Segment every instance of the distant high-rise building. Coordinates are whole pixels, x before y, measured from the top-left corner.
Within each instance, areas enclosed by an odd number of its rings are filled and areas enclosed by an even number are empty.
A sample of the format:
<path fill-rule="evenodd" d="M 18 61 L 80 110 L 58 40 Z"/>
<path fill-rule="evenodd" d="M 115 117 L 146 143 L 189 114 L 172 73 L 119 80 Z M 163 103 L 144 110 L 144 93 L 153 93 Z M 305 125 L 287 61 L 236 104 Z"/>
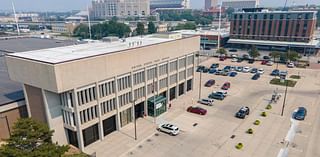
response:
<path fill-rule="evenodd" d="M 222 1 L 222 6 L 228 8 L 233 8 L 237 11 L 242 10 L 244 8 L 255 8 L 257 5 L 259 1 L 260 0 L 226 0 Z"/>
<path fill-rule="evenodd" d="M 150 4 L 150 0 L 93 0 L 92 3 L 92 16 L 95 18 L 106 18 L 116 16 L 146 16 L 150 14 L 150 7 L 149 9 Z"/>
<path fill-rule="evenodd" d="M 218 0 L 205 0 L 205 10 L 209 10 L 209 9 L 218 5 Z"/>
<path fill-rule="evenodd" d="M 168 9 L 169 8 L 189 9 L 190 7 L 190 0 L 150 0 L 150 9 L 154 10 L 155 9 L 164 8 Z"/>

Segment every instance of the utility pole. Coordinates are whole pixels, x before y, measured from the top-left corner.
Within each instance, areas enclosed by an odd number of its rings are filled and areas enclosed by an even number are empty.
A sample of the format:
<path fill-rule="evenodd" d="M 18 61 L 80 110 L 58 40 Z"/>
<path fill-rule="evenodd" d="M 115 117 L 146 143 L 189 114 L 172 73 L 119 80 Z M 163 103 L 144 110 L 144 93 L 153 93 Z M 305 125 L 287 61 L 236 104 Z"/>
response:
<path fill-rule="evenodd" d="M 134 125 L 135 139 L 136 141 L 137 139 L 137 133 L 136 120 L 135 106 L 136 99 L 134 99 L 133 102 L 132 106 L 133 105 L 132 107 L 133 111 Z"/>

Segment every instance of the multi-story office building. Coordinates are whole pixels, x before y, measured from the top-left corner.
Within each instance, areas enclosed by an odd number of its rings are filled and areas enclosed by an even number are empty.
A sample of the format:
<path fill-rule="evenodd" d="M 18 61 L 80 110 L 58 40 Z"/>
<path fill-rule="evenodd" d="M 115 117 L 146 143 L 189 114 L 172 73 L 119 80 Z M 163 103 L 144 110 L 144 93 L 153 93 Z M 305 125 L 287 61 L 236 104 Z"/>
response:
<path fill-rule="evenodd" d="M 71 144 L 83 150 L 87 146 L 94 142 L 107 138 L 108 134 L 117 130 L 121 130 L 124 126 L 133 121 L 133 117 L 148 116 L 158 116 L 167 110 L 167 105 L 171 100 L 175 99 L 193 89 L 195 61 L 195 54 L 200 50 L 200 36 L 193 36 L 183 37 L 177 33 L 167 33 L 165 34 L 141 37 L 134 37 L 123 40 L 106 40 L 107 42 L 100 42 L 26 52 L 8 54 L 6 58 L 10 79 L 22 82 L 29 115 L 36 119 L 47 123 L 51 129 L 55 131 L 53 135 L 53 141 L 62 144 Z"/>
<path fill-rule="evenodd" d="M 209 10 L 213 7 L 216 7 L 218 4 L 218 0 L 205 0 L 205 10 Z"/>
<path fill-rule="evenodd" d="M 131 16 L 147 16 L 150 14 L 150 10 L 149 6 L 150 4 L 150 0 L 93 0 L 92 3 L 92 11 L 91 16 L 92 16 L 97 19 L 103 19 L 112 17 L 116 16 L 120 17 Z"/>
<path fill-rule="evenodd" d="M 226 8 L 233 8 L 237 11 L 239 11 L 245 8 L 252 8 L 256 7 L 258 3 L 257 4 L 257 0 L 223 0 L 222 2 L 222 6 Z"/>
<path fill-rule="evenodd" d="M 245 12 L 237 12 L 233 14 L 231 18 L 230 33 L 231 43 L 239 42 L 243 41 L 243 44 L 247 43 L 251 40 L 256 42 L 263 41 L 259 44 L 266 44 L 274 42 L 279 42 L 278 45 L 282 42 L 298 42 L 292 45 L 295 46 L 299 45 L 302 46 L 311 45 L 316 46 L 313 39 L 314 32 L 316 25 L 316 11 L 270 11 L 259 9 L 245 9 Z M 275 43 L 275 47 L 277 44 Z"/>
<path fill-rule="evenodd" d="M 155 9 L 159 9 L 163 8 L 167 9 L 172 8 L 170 9 L 174 8 L 189 9 L 190 7 L 190 0 L 150 0 L 150 9 L 154 10 Z"/>

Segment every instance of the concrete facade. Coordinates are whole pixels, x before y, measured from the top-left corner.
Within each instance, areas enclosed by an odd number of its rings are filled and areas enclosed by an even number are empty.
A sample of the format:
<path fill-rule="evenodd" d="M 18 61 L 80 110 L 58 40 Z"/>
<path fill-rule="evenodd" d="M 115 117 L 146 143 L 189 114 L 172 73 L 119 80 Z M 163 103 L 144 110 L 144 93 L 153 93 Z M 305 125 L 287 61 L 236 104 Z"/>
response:
<path fill-rule="evenodd" d="M 190 36 L 184 38 L 167 40 L 143 46 L 138 46 L 118 51 L 85 57 L 57 62 L 46 62 L 45 59 L 39 60 L 27 56 L 23 57 L 13 54 L 6 57 L 10 78 L 24 84 L 27 105 L 30 116 L 47 122 L 50 128 L 54 130 L 53 141 L 62 144 L 72 144 L 78 147 L 82 150 L 87 146 L 94 142 L 103 140 L 111 131 L 120 130 L 124 126 L 132 121 L 132 115 L 140 114 L 147 115 L 147 103 L 148 99 L 155 95 L 161 95 L 166 97 L 167 103 L 181 95 L 193 89 L 193 81 L 195 64 L 194 60 L 194 56 L 200 49 L 200 40 L 199 36 Z M 53 51 L 63 51 L 68 49 L 60 48 L 50 50 Z M 44 112 L 45 116 L 36 113 Z M 135 107 L 131 108 L 135 99 Z M 143 40 L 149 40 L 148 37 Z"/>

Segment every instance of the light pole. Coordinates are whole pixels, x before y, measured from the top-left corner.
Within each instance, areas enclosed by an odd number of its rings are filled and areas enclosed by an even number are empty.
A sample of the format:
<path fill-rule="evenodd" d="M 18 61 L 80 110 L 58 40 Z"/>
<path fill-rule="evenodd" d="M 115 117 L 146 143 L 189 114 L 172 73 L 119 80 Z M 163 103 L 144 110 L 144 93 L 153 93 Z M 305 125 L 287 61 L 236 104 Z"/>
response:
<path fill-rule="evenodd" d="M 136 100 L 135 98 L 132 102 L 133 117 L 134 121 L 134 126 L 135 140 L 137 140 L 137 134 L 136 121 L 135 105 Z"/>
<path fill-rule="evenodd" d="M 286 85 L 285 92 L 284 99 L 282 107 L 281 116 L 283 116 L 285 105 L 287 95 L 288 81 L 289 80 L 284 80 L 286 81 Z"/>
<path fill-rule="evenodd" d="M 201 95 L 202 81 L 202 71 L 200 71 L 200 75 L 199 88 L 199 101 L 201 99 Z"/>
<path fill-rule="evenodd" d="M 8 129 L 9 135 L 11 135 L 11 130 L 9 124 L 7 115 L 3 116 L 0 117 L 1 118 L 2 118 L 6 120 L 6 124 Z"/>

